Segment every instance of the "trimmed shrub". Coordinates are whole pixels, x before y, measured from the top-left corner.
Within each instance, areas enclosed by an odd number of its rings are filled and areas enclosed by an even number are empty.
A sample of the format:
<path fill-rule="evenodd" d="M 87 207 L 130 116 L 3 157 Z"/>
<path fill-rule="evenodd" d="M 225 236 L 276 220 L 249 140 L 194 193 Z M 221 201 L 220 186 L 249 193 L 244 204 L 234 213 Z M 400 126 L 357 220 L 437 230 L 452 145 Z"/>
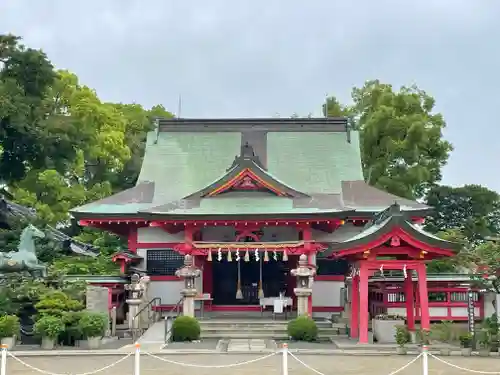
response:
<path fill-rule="evenodd" d="M 200 327 L 199 322 L 195 318 L 187 316 L 179 316 L 174 320 L 172 328 L 172 340 L 178 342 L 199 340 L 200 336 Z"/>
<path fill-rule="evenodd" d="M 292 340 L 301 341 L 316 341 L 318 333 L 318 329 L 316 324 L 314 320 L 306 316 L 300 316 L 293 320 L 288 323 L 287 329 L 288 335 Z"/>
<path fill-rule="evenodd" d="M 65 326 L 61 319 L 58 317 L 46 315 L 37 320 L 35 324 L 35 333 L 43 338 L 46 337 L 51 339 L 55 339 L 65 330 Z"/>
<path fill-rule="evenodd" d="M 5 315 L 0 317 L 0 338 L 8 338 L 16 336 L 18 336 L 20 332 L 20 324 L 19 319 L 17 316 L 13 315 Z"/>
<path fill-rule="evenodd" d="M 84 338 L 96 337 L 100 337 L 104 335 L 108 321 L 107 315 L 101 313 L 89 312 L 84 312 L 81 317 L 79 321 L 77 326 L 79 331 Z"/>

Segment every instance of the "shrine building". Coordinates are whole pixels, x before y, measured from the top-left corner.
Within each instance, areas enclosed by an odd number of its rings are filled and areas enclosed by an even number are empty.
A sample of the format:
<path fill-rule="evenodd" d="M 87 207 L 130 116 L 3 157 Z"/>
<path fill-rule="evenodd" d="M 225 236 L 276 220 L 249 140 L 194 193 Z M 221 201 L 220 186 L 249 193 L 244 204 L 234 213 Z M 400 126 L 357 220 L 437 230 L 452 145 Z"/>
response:
<path fill-rule="evenodd" d="M 95 202 L 74 209 L 70 212 L 82 224 L 128 237 L 128 250 L 114 256 L 124 273 L 132 266 L 151 276 L 150 297 L 159 297 L 166 310 L 178 303 L 183 284 L 174 274 L 182 266 L 184 255 L 192 254 L 203 275 L 196 281 L 196 287 L 206 306 L 213 311 L 259 311 L 262 299 L 286 295 L 296 303 L 294 292 L 296 281 L 290 271 L 296 267 L 300 255 L 307 254 L 309 264 L 316 268 L 308 314 L 329 315 L 343 310 L 351 319 L 351 336 L 367 343 L 369 316 L 382 312 L 378 302 L 386 301 L 394 285 L 398 286 L 397 293 L 402 293 L 398 313 L 406 315 L 411 330 L 417 320 L 427 329 L 433 316 L 425 262 L 436 258 L 453 256 L 457 245 L 424 232 L 420 226 L 431 209 L 425 205 L 389 194 L 365 183 L 362 171 L 359 134 L 350 128 L 345 118 L 308 118 L 286 119 L 157 119 L 155 130 L 149 133 L 142 168 L 135 187 Z M 467 320 L 466 300 L 460 297 L 455 312 L 436 310 L 434 316 Z M 387 288 L 383 278 L 395 269 L 402 278 Z"/>

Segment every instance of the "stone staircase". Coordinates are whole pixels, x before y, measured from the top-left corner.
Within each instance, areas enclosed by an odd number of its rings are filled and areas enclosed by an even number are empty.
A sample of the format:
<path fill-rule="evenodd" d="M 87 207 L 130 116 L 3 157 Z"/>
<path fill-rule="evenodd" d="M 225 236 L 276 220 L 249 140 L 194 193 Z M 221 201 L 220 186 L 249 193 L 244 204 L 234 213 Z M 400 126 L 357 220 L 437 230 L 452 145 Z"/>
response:
<path fill-rule="evenodd" d="M 260 319 L 226 319 L 214 319 L 200 320 L 201 332 L 201 339 L 259 339 L 282 340 L 288 339 L 287 330 L 287 321 L 280 320 Z M 320 340 L 329 340 L 333 337 L 343 333 L 337 327 L 327 320 L 320 320 L 316 322 L 318 327 L 318 335 Z"/>

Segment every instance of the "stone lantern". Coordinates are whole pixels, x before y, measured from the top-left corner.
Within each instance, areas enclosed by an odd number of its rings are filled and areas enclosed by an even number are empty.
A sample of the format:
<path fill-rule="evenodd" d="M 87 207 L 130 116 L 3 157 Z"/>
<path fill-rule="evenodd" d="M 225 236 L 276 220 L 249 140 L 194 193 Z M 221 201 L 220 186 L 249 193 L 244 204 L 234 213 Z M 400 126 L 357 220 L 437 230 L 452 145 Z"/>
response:
<path fill-rule="evenodd" d="M 190 255 L 186 255 L 184 259 L 184 266 L 176 271 L 175 274 L 178 277 L 184 280 L 184 289 L 180 292 L 183 297 L 183 315 L 188 316 L 194 317 L 195 315 L 194 305 L 195 299 L 197 292 L 195 284 L 195 279 L 201 276 L 201 270 L 193 265 L 193 257 Z"/>
<path fill-rule="evenodd" d="M 142 297 L 145 289 L 145 284 L 141 283 L 141 279 L 138 274 L 134 274 L 131 276 L 131 280 L 130 284 L 125 285 L 125 290 L 129 291 L 129 295 L 126 301 L 129 307 L 129 315 L 128 319 L 129 325 L 129 329 L 133 330 L 139 328 L 139 320 L 136 316 L 139 311 L 139 307 L 142 301 Z"/>
<path fill-rule="evenodd" d="M 299 316 L 303 315 L 307 315 L 309 311 L 309 305 L 308 307 L 309 298 L 312 294 L 312 283 L 316 272 L 315 268 L 309 265 L 305 254 L 302 254 L 299 258 L 298 268 L 291 270 L 291 275 L 297 277 L 297 287 L 293 289 L 297 297 L 297 311 Z"/>

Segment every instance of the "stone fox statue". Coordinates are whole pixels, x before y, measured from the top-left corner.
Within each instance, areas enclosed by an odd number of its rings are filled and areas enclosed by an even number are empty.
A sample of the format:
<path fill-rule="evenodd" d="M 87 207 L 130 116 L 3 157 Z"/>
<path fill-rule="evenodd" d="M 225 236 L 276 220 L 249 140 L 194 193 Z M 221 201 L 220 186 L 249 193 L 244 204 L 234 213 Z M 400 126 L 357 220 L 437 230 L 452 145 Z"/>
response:
<path fill-rule="evenodd" d="M 36 238 L 44 238 L 46 234 L 34 226 L 30 224 L 23 230 L 21 234 L 17 252 L 0 253 L 0 273 L 28 272 L 33 277 L 47 277 L 47 267 L 38 261 L 36 254 L 35 241 Z"/>

